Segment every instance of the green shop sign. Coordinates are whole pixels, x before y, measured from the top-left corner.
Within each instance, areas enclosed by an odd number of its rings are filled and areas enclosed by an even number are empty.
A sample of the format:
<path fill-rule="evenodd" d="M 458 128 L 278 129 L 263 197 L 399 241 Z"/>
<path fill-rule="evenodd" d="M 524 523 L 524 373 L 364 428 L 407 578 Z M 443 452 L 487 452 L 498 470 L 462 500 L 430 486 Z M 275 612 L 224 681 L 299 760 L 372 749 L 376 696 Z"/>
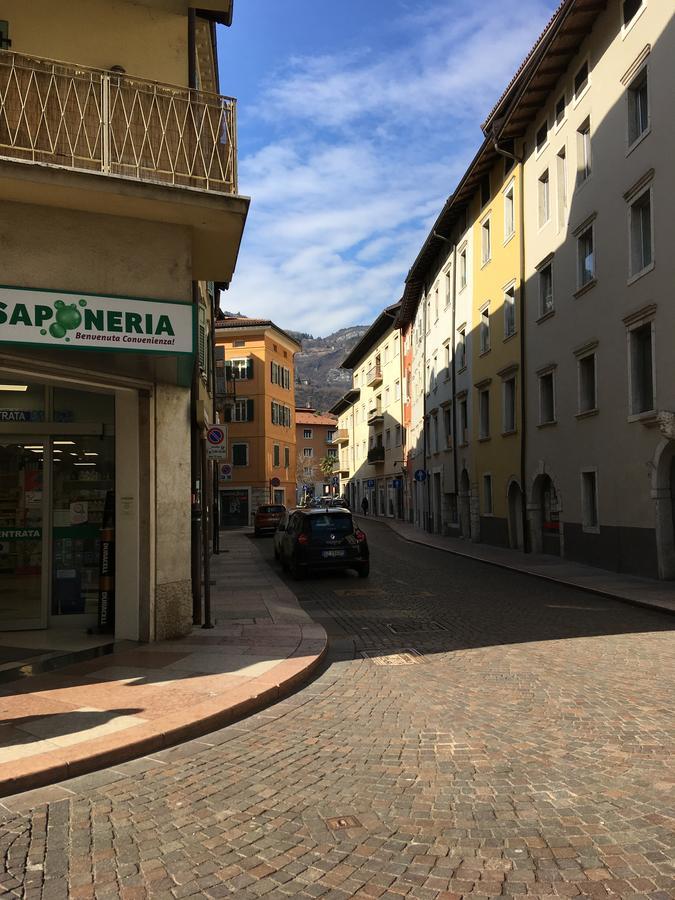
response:
<path fill-rule="evenodd" d="M 59 347 L 178 354 L 193 354 L 196 307 L 189 303 L 114 296 L 108 296 L 7 287 L 0 287 L 0 343 L 25 344 Z"/>

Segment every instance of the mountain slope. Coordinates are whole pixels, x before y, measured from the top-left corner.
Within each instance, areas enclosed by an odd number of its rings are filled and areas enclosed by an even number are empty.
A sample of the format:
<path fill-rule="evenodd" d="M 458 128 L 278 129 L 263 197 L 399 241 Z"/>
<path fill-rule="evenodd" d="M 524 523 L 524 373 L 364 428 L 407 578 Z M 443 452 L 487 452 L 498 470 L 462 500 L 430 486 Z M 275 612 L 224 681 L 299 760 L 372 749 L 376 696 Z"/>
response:
<path fill-rule="evenodd" d="M 338 367 L 367 330 L 369 326 L 364 325 L 343 328 L 323 338 L 317 338 L 296 332 L 288 332 L 301 342 L 303 350 L 295 356 L 296 383 L 295 388 L 295 400 L 297 408 L 309 406 L 321 411 L 327 411 L 351 386 L 351 373 Z"/>

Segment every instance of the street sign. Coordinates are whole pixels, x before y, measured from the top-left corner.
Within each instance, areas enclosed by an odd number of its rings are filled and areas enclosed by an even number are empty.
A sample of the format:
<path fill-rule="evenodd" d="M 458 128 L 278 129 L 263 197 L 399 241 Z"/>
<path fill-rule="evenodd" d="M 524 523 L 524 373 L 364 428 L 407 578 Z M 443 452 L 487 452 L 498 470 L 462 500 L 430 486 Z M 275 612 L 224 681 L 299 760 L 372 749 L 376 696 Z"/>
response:
<path fill-rule="evenodd" d="M 206 437 L 207 445 L 207 458 L 211 461 L 221 461 L 227 459 L 227 432 L 225 426 L 211 426 L 207 431 Z"/>
<path fill-rule="evenodd" d="M 220 480 L 231 480 L 232 476 L 232 468 L 231 464 L 227 463 L 223 463 L 218 466 Z"/>
<path fill-rule="evenodd" d="M 396 489 L 402 488 L 401 487 L 402 482 L 400 478 L 396 478 L 392 479 L 392 487 Z"/>
<path fill-rule="evenodd" d="M 367 482 L 367 487 L 372 488 L 375 486 L 375 480 L 373 479 L 368 479 Z"/>
<path fill-rule="evenodd" d="M 414 474 L 415 480 L 419 482 L 424 482 L 427 476 L 425 469 L 417 469 Z"/>
<path fill-rule="evenodd" d="M 270 483 L 272 487 L 276 488 L 280 486 L 281 482 L 279 478 L 275 476 L 271 479 Z"/>
<path fill-rule="evenodd" d="M 336 487 L 339 486 L 339 477 L 337 476 L 333 476 L 331 481 L 332 485 Z"/>

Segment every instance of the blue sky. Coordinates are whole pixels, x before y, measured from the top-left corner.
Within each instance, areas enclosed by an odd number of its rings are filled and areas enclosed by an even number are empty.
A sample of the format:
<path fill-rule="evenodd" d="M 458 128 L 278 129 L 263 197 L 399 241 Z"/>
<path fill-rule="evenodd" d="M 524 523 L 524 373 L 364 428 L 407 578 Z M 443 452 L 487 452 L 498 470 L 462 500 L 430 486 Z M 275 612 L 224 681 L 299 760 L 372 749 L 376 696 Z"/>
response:
<path fill-rule="evenodd" d="M 551 15 L 557 0 L 340 0 L 236 0 L 233 26 L 218 28 L 221 91 L 238 99 L 239 191 L 253 200 L 231 289 L 220 299 L 223 308 L 273 319 L 279 326 L 323 335 L 346 325 L 369 323 L 383 307 L 399 299 L 405 277 L 435 217 L 481 143 L 480 124 Z"/>

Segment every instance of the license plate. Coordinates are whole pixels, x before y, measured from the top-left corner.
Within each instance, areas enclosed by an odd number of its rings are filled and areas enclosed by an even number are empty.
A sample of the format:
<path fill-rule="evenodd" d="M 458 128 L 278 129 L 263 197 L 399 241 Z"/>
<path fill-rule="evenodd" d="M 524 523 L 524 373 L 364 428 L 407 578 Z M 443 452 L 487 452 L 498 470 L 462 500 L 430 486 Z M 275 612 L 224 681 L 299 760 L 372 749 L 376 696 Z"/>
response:
<path fill-rule="evenodd" d="M 324 550 L 321 555 L 325 558 L 343 557 L 345 554 L 345 550 Z"/>

